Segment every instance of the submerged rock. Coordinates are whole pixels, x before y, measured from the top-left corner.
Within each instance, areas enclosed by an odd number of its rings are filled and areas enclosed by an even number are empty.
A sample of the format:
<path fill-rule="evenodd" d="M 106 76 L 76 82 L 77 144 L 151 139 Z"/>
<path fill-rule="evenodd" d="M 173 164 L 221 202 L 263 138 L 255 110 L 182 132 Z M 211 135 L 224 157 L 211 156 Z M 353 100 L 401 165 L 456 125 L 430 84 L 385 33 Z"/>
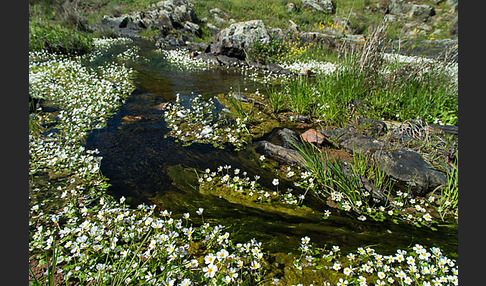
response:
<path fill-rule="evenodd" d="M 407 150 L 399 150 L 385 151 L 379 150 L 374 153 L 374 159 L 380 169 L 384 171 L 387 175 L 396 180 L 409 186 L 415 196 L 419 196 L 424 195 L 432 191 L 436 188 L 441 185 L 447 184 L 448 181 L 446 176 L 442 173 L 436 170 L 423 159 L 418 153 Z"/>

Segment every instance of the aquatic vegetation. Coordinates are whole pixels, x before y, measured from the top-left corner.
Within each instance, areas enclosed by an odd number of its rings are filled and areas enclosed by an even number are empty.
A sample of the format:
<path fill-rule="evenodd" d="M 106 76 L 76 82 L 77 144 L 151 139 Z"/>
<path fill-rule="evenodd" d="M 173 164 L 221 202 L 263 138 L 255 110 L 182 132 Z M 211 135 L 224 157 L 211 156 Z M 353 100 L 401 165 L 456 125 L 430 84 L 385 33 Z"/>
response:
<path fill-rule="evenodd" d="M 189 145 L 194 142 L 203 143 L 209 143 L 222 148 L 224 143 L 229 143 L 237 148 L 243 148 L 247 141 L 245 134 L 246 119 L 237 118 L 234 120 L 223 113 L 217 113 L 214 99 L 204 100 L 200 94 L 195 96 L 185 104 L 178 93 L 176 100 L 168 105 L 167 109 L 164 114 L 168 126 L 171 130 L 168 135 L 176 138 L 182 141 L 184 145 Z"/>
<path fill-rule="evenodd" d="M 363 285 L 458 285 L 458 268 L 456 261 L 443 255 L 440 249 L 436 247 L 427 248 L 419 244 L 413 246 L 405 250 L 398 249 L 395 253 L 386 255 L 378 253 L 371 247 L 359 247 L 356 252 L 342 254 L 339 246 L 334 245 L 328 249 L 319 247 L 310 242 L 310 237 L 303 237 L 300 248 L 301 254 L 293 260 L 295 277 L 302 280 L 288 281 L 283 278 L 282 284 L 288 285 L 305 280 L 312 283 L 318 282 L 326 285 Z"/>
<path fill-rule="evenodd" d="M 70 59 L 65 58 L 57 60 L 53 60 L 37 63 L 29 67 L 29 92 L 33 98 L 45 98 L 62 108 L 58 116 L 65 137 L 78 138 L 86 136 L 78 133 L 82 132 L 85 134 L 94 127 L 103 128 L 103 121 L 110 115 L 110 111 L 115 107 L 120 105 L 122 101 L 134 87 L 130 81 L 133 71 L 120 64 L 110 64 L 98 70 L 89 69 L 82 65 L 80 58 Z M 82 110 L 80 106 L 86 106 L 87 111 Z"/>
<path fill-rule="evenodd" d="M 137 47 L 132 47 L 117 55 L 117 59 L 124 61 L 133 61 L 140 60 L 141 58 L 139 54 L 139 50 L 141 50 Z"/>
<path fill-rule="evenodd" d="M 177 67 L 182 70 L 188 71 L 201 70 L 206 70 L 210 68 L 210 64 L 200 59 L 195 58 L 191 58 L 188 50 L 181 49 L 167 50 L 163 50 L 159 50 L 171 64 Z"/>
<path fill-rule="evenodd" d="M 167 135 L 177 139 L 184 145 L 189 145 L 195 142 L 200 143 L 207 143 L 222 149 L 225 145 L 229 144 L 237 150 L 241 150 L 256 137 L 260 137 L 269 132 L 277 125 L 277 121 L 265 113 L 256 101 L 261 96 L 258 90 L 252 96 L 251 103 L 239 101 L 233 97 L 233 92 L 226 94 L 221 94 L 215 98 L 204 100 L 202 95 L 192 95 L 186 100 L 182 99 L 181 95 L 177 93 L 175 102 L 169 103 L 164 114 L 168 127 L 171 129 Z M 216 104 L 222 106 L 222 108 L 216 108 Z"/>
<path fill-rule="evenodd" d="M 205 223 L 198 226 L 192 225 L 190 214 L 186 213 L 182 218 L 174 218 L 170 212 L 162 211 L 156 216 L 155 206 L 139 205 L 136 209 L 128 208 L 122 196 L 120 202 L 101 198 L 96 208 L 80 205 L 69 205 L 54 217 L 54 228 L 37 227 L 33 232 L 29 250 L 52 251 L 56 241 L 57 265 L 57 273 L 64 273 L 65 281 L 78 281 L 82 283 L 93 283 L 105 285 L 112 283 L 148 283 L 158 285 L 169 283 L 191 283 L 196 284 L 207 283 L 220 285 L 224 280 L 235 284 L 257 282 L 263 277 L 263 254 L 260 243 L 254 240 L 246 243 L 235 244 L 231 241 L 230 234 L 224 231 L 224 226 Z M 202 208 L 198 214 L 202 216 Z M 62 218 L 65 222 L 61 223 Z"/>
<path fill-rule="evenodd" d="M 94 38 L 93 40 L 93 44 L 95 48 L 99 50 L 104 49 L 108 49 L 115 45 L 120 44 L 134 43 L 133 42 L 133 40 L 129 38 L 123 37 L 118 37 L 116 38 Z"/>
<path fill-rule="evenodd" d="M 29 90 L 32 96 L 44 99 L 58 111 L 36 113 L 33 119 L 44 123 L 54 121 L 54 127 L 41 129 L 29 134 L 29 262 L 31 269 L 44 267 L 39 277 L 32 270 L 29 276 L 33 283 L 50 283 L 53 273 L 63 275 L 65 282 L 99 285 L 145 284 L 164 285 L 293 285 L 310 280 L 327 285 L 338 283 L 345 284 L 371 283 L 389 285 L 396 283 L 425 285 L 430 284 L 457 285 L 457 266 L 455 261 L 444 256 L 438 248 L 426 249 L 419 245 L 392 255 L 380 255 L 368 247 L 346 255 L 335 245 L 328 251 L 311 243 L 309 237 L 304 237 L 300 248 L 295 255 L 285 254 L 292 262 L 286 266 L 285 274 L 275 274 L 270 257 L 259 241 L 235 242 L 224 226 L 205 222 L 203 207 L 196 211 L 197 220 L 189 213 L 175 214 L 152 205 L 129 206 L 124 197 L 117 199 L 107 194 L 108 181 L 100 172 L 101 157 L 98 150 L 86 150 L 83 144 L 89 131 L 105 126 L 107 120 L 125 100 L 134 87 L 131 81 L 134 72 L 121 63 L 109 64 L 91 69 L 83 66 L 81 57 L 66 58 L 40 52 L 29 55 Z M 312 173 L 303 169 L 283 168 L 267 183 L 275 189 L 267 190 L 262 187 L 257 176 L 251 177 L 244 171 L 226 165 L 215 171 L 207 170 L 200 173 L 200 178 L 206 186 L 252 198 L 256 205 L 273 205 L 276 211 L 291 210 L 291 215 L 312 211 L 304 207 L 307 192 L 319 187 Z M 193 130 L 185 136 L 190 140 L 217 144 L 234 143 L 255 130 L 244 119 L 225 111 L 221 114 L 214 111 L 219 107 L 214 99 L 205 101 L 201 95 L 179 97 L 169 105 L 165 116 L 169 127 L 177 139 L 188 129 Z M 391 220 L 409 216 L 405 208 L 413 205 L 418 217 L 426 224 L 434 223 L 434 214 L 429 211 L 434 204 L 443 203 L 433 197 L 425 198 L 411 198 L 404 191 L 390 196 L 389 206 L 375 207 Z M 357 220 L 364 223 L 379 216 L 374 206 L 361 199 L 354 202 Z M 345 194 L 335 191 L 328 195 L 343 210 L 349 209 L 350 203 L 344 204 Z M 283 190 L 283 182 L 294 180 L 295 190 Z M 132 51 L 115 58 L 117 62 L 131 60 Z M 263 165 L 269 164 L 264 155 L 254 158 Z M 335 212 L 330 209 L 317 215 L 327 218 Z M 256 108 L 252 112 L 256 121 L 263 119 Z"/>
<path fill-rule="evenodd" d="M 198 174 L 199 187 L 200 193 L 209 194 L 220 197 L 228 201 L 267 211 L 289 214 L 289 215 L 306 217 L 313 216 L 320 216 L 321 214 L 307 207 L 302 208 L 305 195 L 291 188 L 285 190 L 279 189 L 280 179 L 276 178 L 272 179 L 271 184 L 276 188 L 272 189 L 265 189 L 260 183 L 260 176 L 256 175 L 251 178 L 246 171 L 242 171 L 237 168 L 233 170 L 231 165 L 219 166 L 215 172 L 207 168 L 202 174 Z M 285 173 L 285 179 L 289 179 L 295 175 L 294 171 L 290 170 Z"/>

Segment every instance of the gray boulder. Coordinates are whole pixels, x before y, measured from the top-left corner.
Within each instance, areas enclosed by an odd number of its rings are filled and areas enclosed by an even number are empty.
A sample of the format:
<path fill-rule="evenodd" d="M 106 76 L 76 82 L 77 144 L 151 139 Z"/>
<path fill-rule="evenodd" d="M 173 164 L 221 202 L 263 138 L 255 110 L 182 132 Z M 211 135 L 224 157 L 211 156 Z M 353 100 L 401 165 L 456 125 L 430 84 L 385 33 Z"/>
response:
<path fill-rule="evenodd" d="M 332 143 L 337 146 L 343 142 L 347 140 L 355 137 L 359 135 L 358 134 L 355 127 L 351 126 L 347 126 L 347 127 L 330 130 L 319 130 L 318 132 L 322 133 L 326 138 L 326 139 Z"/>
<path fill-rule="evenodd" d="M 371 154 L 378 150 L 382 149 L 386 143 L 383 141 L 375 139 L 371 137 L 365 136 L 358 136 L 346 140 L 339 144 L 340 147 L 352 151 L 353 153 L 366 154 Z"/>
<path fill-rule="evenodd" d="M 286 8 L 287 12 L 298 12 L 299 8 L 298 7 L 295 3 L 290 2 L 286 4 Z"/>
<path fill-rule="evenodd" d="M 399 150 L 385 151 L 379 150 L 375 152 L 373 157 L 379 169 L 384 171 L 390 177 L 410 187 L 412 192 L 416 196 L 422 196 L 432 191 L 439 186 L 447 183 L 447 177 L 442 173 L 432 168 L 418 153 L 407 150 Z"/>
<path fill-rule="evenodd" d="M 430 17 L 435 15 L 435 10 L 432 6 L 428 5 L 419 5 L 413 4 L 407 1 L 401 0 L 392 0 L 388 7 L 388 13 L 401 16 L 410 18 L 415 20 L 424 22 L 428 20 Z"/>
<path fill-rule="evenodd" d="M 387 134 L 386 133 L 388 129 L 386 124 L 382 121 L 373 119 L 359 117 L 357 121 L 358 128 L 362 131 L 364 135 L 375 137 L 381 136 L 385 134 Z"/>
<path fill-rule="evenodd" d="M 435 15 L 435 10 L 432 6 L 428 5 L 412 5 L 412 8 L 409 14 L 409 17 L 419 21 L 426 22 L 429 18 L 430 17 Z"/>
<path fill-rule="evenodd" d="M 210 45 L 208 49 L 210 53 L 225 55 L 231 57 L 235 57 L 239 59 L 244 60 L 246 57 L 245 51 L 249 49 L 257 42 L 264 44 L 268 44 L 270 41 L 270 36 L 264 24 L 261 20 L 252 20 L 244 22 L 235 23 L 222 30 L 217 34 L 216 38 Z"/>
<path fill-rule="evenodd" d="M 300 147 L 302 146 L 302 142 L 300 141 L 300 137 L 298 133 L 294 131 L 287 128 L 282 128 L 284 129 L 278 130 L 277 134 L 278 134 L 281 140 L 282 144 L 282 146 L 286 148 L 295 149 L 294 145 L 296 145 Z"/>
<path fill-rule="evenodd" d="M 305 161 L 298 151 L 288 148 L 283 147 L 266 141 L 259 141 L 255 143 L 257 148 L 260 152 L 270 156 L 282 162 L 296 166 L 300 165 Z"/>
<path fill-rule="evenodd" d="M 314 10 L 325 13 L 326 14 L 335 14 L 336 12 L 336 5 L 333 1 L 329 0 L 302 0 L 302 7 L 307 9 Z"/>
<path fill-rule="evenodd" d="M 92 25 L 93 29 L 108 29 L 120 35 L 127 36 L 136 36 L 142 30 L 147 29 L 160 30 L 162 39 L 170 34 L 173 38 L 174 34 L 188 33 L 199 37 L 201 33 L 199 26 L 200 21 L 197 16 L 194 10 L 194 6 L 192 2 L 188 0 L 168 0 L 166 1 L 161 1 L 155 4 L 151 5 L 149 10 L 145 11 L 137 11 L 119 16 L 109 16 L 105 15 L 100 23 Z"/>

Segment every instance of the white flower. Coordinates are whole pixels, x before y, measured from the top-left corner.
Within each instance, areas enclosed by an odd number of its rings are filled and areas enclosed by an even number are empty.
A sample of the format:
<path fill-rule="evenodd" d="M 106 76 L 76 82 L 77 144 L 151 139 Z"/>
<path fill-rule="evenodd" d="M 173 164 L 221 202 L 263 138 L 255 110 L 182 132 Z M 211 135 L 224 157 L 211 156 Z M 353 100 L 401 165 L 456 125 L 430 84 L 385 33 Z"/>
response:
<path fill-rule="evenodd" d="M 263 155 L 262 154 L 259 158 L 260 161 L 264 161 L 265 160 L 265 156 Z"/>
<path fill-rule="evenodd" d="M 347 267 L 345 269 L 344 267 L 343 273 L 347 276 L 351 275 L 353 271 L 352 270 L 351 268 Z"/>
<path fill-rule="evenodd" d="M 301 243 L 304 244 L 308 244 L 310 242 L 310 238 L 307 236 L 301 238 Z"/>
<path fill-rule="evenodd" d="M 217 259 L 220 260 L 227 258 L 229 254 L 227 250 L 225 249 L 221 249 L 220 251 L 216 253 Z"/>
<path fill-rule="evenodd" d="M 204 277 L 209 278 L 213 278 L 218 270 L 218 267 L 216 265 L 212 264 L 211 264 L 206 267 L 203 268 L 204 276 Z"/>
<path fill-rule="evenodd" d="M 210 265 L 213 264 L 217 257 L 212 253 L 207 254 L 204 258 L 205 262 L 205 263 Z"/>
<path fill-rule="evenodd" d="M 278 186 L 279 184 L 279 180 L 277 179 L 273 179 L 272 183 L 273 185 Z"/>
<path fill-rule="evenodd" d="M 184 279 L 184 281 L 183 279 L 179 285 L 180 286 L 188 286 L 192 284 L 191 280 L 187 278 Z"/>
<path fill-rule="evenodd" d="M 261 266 L 259 262 L 257 261 L 252 261 L 251 265 L 251 269 L 254 270 L 259 269 Z"/>

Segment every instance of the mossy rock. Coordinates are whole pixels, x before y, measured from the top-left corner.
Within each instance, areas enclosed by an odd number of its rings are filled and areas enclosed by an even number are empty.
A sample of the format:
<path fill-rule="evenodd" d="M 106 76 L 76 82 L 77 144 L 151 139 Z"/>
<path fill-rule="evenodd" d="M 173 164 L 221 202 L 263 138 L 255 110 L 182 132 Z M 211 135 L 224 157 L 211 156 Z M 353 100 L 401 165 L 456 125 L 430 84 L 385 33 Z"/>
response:
<path fill-rule="evenodd" d="M 211 182 L 205 182 L 200 185 L 199 191 L 203 194 L 217 196 L 230 202 L 233 203 L 269 212 L 283 214 L 293 216 L 308 218 L 319 218 L 321 214 L 308 207 L 304 208 L 286 204 L 280 201 L 281 197 L 271 194 L 261 200 L 257 200 L 258 194 L 250 195 L 251 190 L 244 190 L 241 192 L 237 191 L 232 188 L 226 186 L 219 182 L 214 182 L 216 179 Z"/>

